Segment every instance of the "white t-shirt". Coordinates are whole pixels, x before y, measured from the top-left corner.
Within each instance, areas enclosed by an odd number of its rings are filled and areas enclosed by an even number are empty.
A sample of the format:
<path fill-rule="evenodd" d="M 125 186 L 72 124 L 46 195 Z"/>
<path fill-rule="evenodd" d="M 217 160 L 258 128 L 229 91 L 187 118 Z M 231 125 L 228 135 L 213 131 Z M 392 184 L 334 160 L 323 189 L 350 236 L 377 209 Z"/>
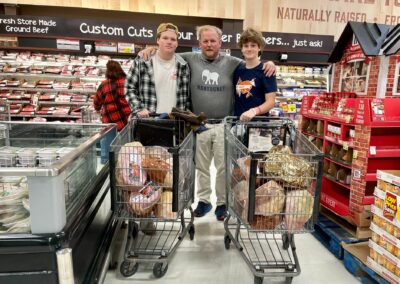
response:
<path fill-rule="evenodd" d="M 165 60 L 161 59 L 158 54 L 152 57 L 154 70 L 155 87 L 156 91 L 157 100 L 157 104 L 156 113 L 170 113 L 172 108 L 176 106 L 176 100 L 177 102 L 176 93 L 176 60 L 175 56 L 170 60 Z"/>

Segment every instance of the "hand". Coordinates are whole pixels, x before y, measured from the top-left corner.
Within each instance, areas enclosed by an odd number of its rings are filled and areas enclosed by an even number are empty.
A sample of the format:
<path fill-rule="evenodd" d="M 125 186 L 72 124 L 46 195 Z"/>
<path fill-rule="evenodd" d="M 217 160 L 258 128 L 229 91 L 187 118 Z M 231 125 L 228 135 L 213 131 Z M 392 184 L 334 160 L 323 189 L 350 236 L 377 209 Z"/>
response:
<path fill-rule="evenodd" d="M 145 61 L 149 60 L 151 56 L 155 54 L 157 50 L 155 47 L 148 47 L 139 52 L 139 56 L 145 60 Z"/>
<path fill-rule="evenodd" d="M 145 118 L 149 117 L 150 112 L 146 109 L 142 109 L 141 111 L 137 112 L 138 119 L 139 118 Z"/>
<path fill-rule="evenodd" d="M 245 121 L 243 122 L 249 121 L 254 117 L 256 116 L 256 112 L 254 108 L 251 109 L 243 113 L 242 114 L 240 117 L 240 121 Z"/>
<path fill-rule="evenodd" d="M 273 75 L 275 75 L 276 71 L 276 67 L 274 63 L 272 61 L 268 61 L 266 62 L 265 62 L 263 66 L 264 74 L 269 77 Z"/>

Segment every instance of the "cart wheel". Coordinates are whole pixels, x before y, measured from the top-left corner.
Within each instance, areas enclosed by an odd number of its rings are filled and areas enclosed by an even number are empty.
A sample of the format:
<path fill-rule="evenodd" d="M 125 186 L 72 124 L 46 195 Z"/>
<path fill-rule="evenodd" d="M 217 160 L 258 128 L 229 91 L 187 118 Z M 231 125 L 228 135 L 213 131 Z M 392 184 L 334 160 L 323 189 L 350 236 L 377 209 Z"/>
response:
<path fill-rule="evenodd" d="M 293 279 L 293 277 L 286 277 L 285 282 L 287 284 L 291 284 Z"/>
<path fill-rule="evenodd" d="M 290 242 L 290 238 L 288 233 L 284 233 L 282 236 L 283 245 L 283 249 L 287 250 L 289 247 Z"/>
<path fill-rule="evenodd" d="M 125 277 L 129 277 L 133 275 L 137 272 L 139 263 L 132 262 L 127 260 L 125 260 L 121 263 L 120 268 L 121 275 Z"/>
<path fill-rule="evenodd" d="M 230 247 L 231 240 L 228 234 L 225 234 L 224 239 L 225 249 L 227 249 L 227 251 Z"/>
<path fill-rule="evenodd" d="M 263 282 L 263 277 L 261 277 L 255 276 L 254 279 L 254 284 L 262 284 Z"/>
<path fill-rule="evenodd" d="M 165 265 L 163 269 L 163 263 L 155 263 L 154 267 L 153 268 L 153 273 L 156 278 L 160 278 L 164 276 L 168 269 L 168 264 Z"/>
<path fill-rule="evenodd" d="M 194 239 L 195 231 L 194 225 L 191 225 L 189 229 L 189 236 L 190 240 L 193 240 Z"/>

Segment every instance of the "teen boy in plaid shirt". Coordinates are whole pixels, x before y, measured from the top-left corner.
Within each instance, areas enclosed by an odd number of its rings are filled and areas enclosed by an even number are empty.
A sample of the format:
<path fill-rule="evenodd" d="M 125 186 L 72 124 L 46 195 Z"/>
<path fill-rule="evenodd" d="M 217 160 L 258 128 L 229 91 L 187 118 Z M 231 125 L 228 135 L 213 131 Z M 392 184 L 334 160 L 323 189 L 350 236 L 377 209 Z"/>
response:
<path fill-rule="evenodd" d="M 125 81 L 126 98 L 132 110 L 139 118 L 148 117 L 150 113 L 170 113 L 173 106 L 183 110 L 190 110 L 190 94 L 189 90 L 190 78 L 190 71 L 189 66 L 181 56 L 175 53 L 178 43 L 178 27 L 170 23 L 161 23 L 157 29 L 157 37 L 158 51 L 150 60 L 145 61 L 141 58 L 137 57 L 134 61 Z"/>

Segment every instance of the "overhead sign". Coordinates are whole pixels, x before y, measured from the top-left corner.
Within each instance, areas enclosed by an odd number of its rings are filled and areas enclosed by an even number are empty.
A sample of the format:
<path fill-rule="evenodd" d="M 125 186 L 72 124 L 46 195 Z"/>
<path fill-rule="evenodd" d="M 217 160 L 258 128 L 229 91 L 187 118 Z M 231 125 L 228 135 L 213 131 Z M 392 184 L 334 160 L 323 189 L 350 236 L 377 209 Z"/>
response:
<path fill-rule="evenodd" d="M 139 44 L 155 44 L 157 24 L 153 24 L 131 21 L 121 21 L 119 22 L 96 19 L 73 19 L 57 17 L 15 16 L 0 15 L 0 34 L 17 36 L 65 38 L 117 41 Z M 266 44 L 265 50 L 310 52 L 321 53 L 330 53 L 333 47 L 333 36 L 302 34 L 263 32 L 263 34 Z M 235 49 L 243 28 L 242 20 L 224 20 L 223 27 L 222 48 L 228 48 Z M 188 24 L 179 25 L 179 44 L 182 46 L 198 46 L 198 40 L 196 34 L 196 26 Z"/>

